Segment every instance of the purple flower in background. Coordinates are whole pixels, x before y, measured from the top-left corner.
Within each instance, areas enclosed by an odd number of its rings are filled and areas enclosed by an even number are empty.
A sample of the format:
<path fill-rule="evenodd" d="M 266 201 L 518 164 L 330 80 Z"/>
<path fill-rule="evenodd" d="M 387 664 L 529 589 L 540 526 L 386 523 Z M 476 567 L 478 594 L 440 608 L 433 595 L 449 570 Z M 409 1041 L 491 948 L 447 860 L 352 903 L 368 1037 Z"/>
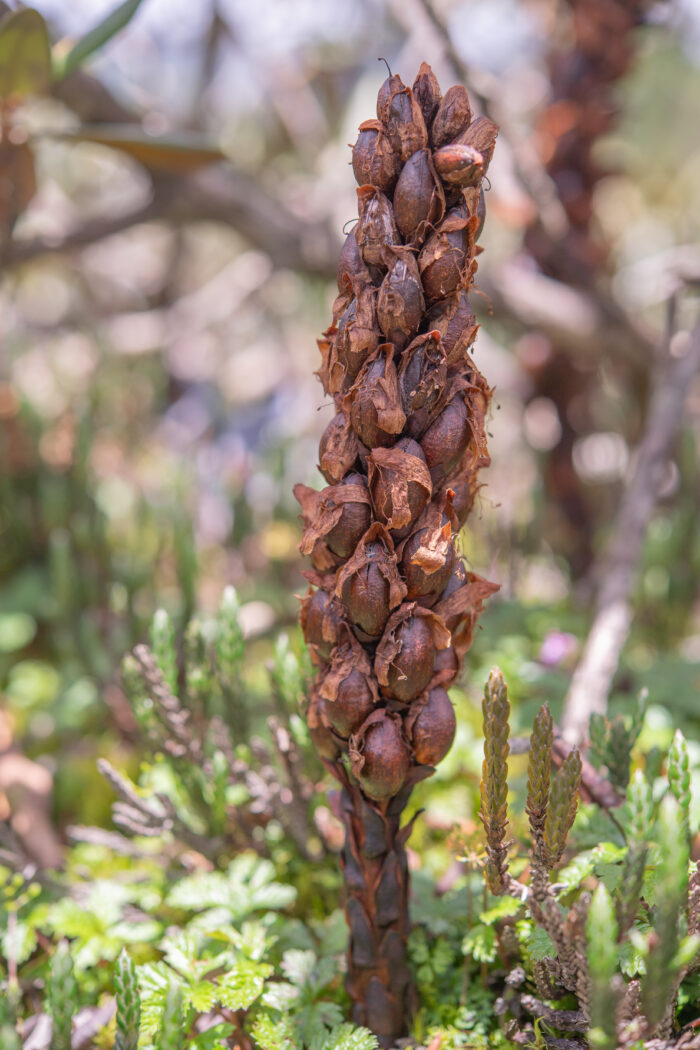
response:
<path fill-rule="evenodd" d="M 568 632 L 551 631 L 545 636 L 540 649 L 539 660 L 544 666 L 553 667 L 569 662 L 577 653 L 579 646 L 577 638 Z"/>

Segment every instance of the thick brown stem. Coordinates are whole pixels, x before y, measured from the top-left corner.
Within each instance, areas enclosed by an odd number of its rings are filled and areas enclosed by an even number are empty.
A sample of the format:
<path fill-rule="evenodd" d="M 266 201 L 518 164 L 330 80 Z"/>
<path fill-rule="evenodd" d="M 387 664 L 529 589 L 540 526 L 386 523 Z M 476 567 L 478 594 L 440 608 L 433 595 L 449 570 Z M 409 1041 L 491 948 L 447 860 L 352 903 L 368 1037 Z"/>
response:
<path fill-rule="evenodd" d="M 394 1047 L 396 1039 L 406 1034 L 406 1024 L 412 1012 L 413 989 L 407 958 L 409 876 L 405 845 L 412 826 L 400 827 L 401 816 L 409 797 L 410 787 L 386 803 L 370 802 L 352 783 L 342 790 L 340 806 L 346 837 L 341 859 L 346 894 L 345 907 L 350 935 L 348 954 L 347 988 L 353 1003 L 352 1020 L 376 1033 L 382 1047 Z"/>

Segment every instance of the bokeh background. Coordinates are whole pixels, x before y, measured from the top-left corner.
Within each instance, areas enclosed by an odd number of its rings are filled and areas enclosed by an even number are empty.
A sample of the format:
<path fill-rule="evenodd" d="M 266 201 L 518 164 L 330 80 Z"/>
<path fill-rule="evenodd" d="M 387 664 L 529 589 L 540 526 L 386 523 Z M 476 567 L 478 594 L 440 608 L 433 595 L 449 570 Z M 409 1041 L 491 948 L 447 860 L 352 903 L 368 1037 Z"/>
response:
<path fill-rule="evenodd" d="M 330 319 L 337 252 L 357 206 L 348 145 L 369 116 L 387 63 L 410 83 L 423 59 L 431 63 L 444 88 L 461 79 L 502 130 L 492 168 L 475 306 L 481 326 L 474 356 L 495 389 L 490 469 L 462 543 L 473 568 L 502 584 L 483 621 L 459 701 L 467 718 L 487 667 L 497 661 L 515 686 L 524 725 L 542 699 L 560 703 L 586 631 L 597 568 L 645 420 L 660 357 L 693 321 L 700 270 L 700 8 L 697 0 L 262 0 L 144 0 L 127 27 L 80 70 L 8 112 L 0 170 L 0 738 L 0 818 L 27 796 L 55 824 L 108 820 L 109 794 L 94 769 L 98 753 L 137 766 L 136 734 L 117 676 L 122 653 L 145 635 L 152 612 L 163 605 L 180 625 L 196 609 L 214 609 L 226 583 L 236 586 L 251 647 L 250 681 L 265 696 L 260 670 L 280 629 L 298 646 L 296 593 L 303 591 L 294 482 L 319 485 L 316 444 L 332 413 L 313 374 L 319 363 L 316 339 Z M 696 726 L 700 636 L 697 438 L 700 430 L 700 386 L 689 392 L 687 425 L 669 461 L 639 572 L 635 625 L 616 684 L 615 701 L 623 710 L 644 684 L 650 689 L 649 725 L 667 744 L 674 724 Z M 36 0 L 56 42 L 80 36 L 112 5 L 111 0 Z"/>

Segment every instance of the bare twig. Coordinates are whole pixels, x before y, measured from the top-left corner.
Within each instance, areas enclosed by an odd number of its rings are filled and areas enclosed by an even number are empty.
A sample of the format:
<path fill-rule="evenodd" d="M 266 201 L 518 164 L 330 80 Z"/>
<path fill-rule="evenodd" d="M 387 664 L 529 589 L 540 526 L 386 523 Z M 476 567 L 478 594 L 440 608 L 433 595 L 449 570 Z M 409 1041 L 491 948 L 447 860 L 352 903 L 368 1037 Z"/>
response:
<path fill-rule="evenodd" d="M 120 216 L 93 219 L 57 238 L 40 237 L 11 242 L 0 262 L 0 269 L 8 269 L 46 255 L 75 251 L 139 224 L 151 221 L 165 221 L 178 226 L 193 222 L 207 221 L 225 224 L 235 229 L 253 246 L 267 253 L 276 266 L 299 270 L 315 276 L 328 277 L 334 274 L 340 239 L 327 223 L 303 221 L 263 189 L 258 182 L 228 166 L 221 165 L 178 180 L 176 185 L 172 181 L 154 178 L 153 193 L 149 201 Z"/>
<path fill-rule="evenodd" d="M 645 535 L 657 498 L 660 475 L 681 426 L 686 395 L 692 379 L 700 367 L 700 322 L 690 336 L 682 357 L 665 360 L 665 372 L 655 384 L 646 431 L 639 447 L 633 472 L 623 495 L 616 523 L 602 567 L 592 626 L 566 698 L 563 717 L 563 733 L 571 742 L 583 740 L 592 714 L 605 712 L 608 695 L 632 621 L 631 594 L 635 581 Z"/>

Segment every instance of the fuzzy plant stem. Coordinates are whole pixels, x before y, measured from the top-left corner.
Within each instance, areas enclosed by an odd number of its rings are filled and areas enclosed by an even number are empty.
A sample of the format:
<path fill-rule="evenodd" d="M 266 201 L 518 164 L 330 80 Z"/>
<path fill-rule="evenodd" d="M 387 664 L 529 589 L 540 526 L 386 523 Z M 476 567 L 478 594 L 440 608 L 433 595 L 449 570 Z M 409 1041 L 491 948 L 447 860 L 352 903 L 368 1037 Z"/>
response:
<path fill-rule="evenodd" d="M 391 74 L 378 92 L 377 118 L 363 122 L 353 152 L 359 218 L 341 253 L 332 323 L 319 344 L 323 360 L 318 375 L 336 411 L 321 440 L 319 466 L 328 486 L 321 491 L 296 485 L 304 529 L 300 550 L 311 558 L 310 590 L 302 601 L 301 624 L 317 672 L 305 717 L 320 755 L 342 786 L 337 808 L 347 833 L 342 859 L 350 943 L 347 981 L 355 1021 L 373 1030 L 382 1046 L 391 1047 L 407 1030 L 412 996 L 406 953 L 408 928 L 408 871 L 401 817 L 413 785 L 430 774 L 451 747 L 457 725 L 447 690 L 458 674 L 484 601 L 497 587 L 467 570 L 456 544 L 477 490 L 477 471 L 489 463 L 484 423 L 491 392 L 469 354 L 478 327 L 467 295 L 477 267 L 477 241 L 484 220 L 483 180 L 495 145 L 497 127 L 485 117 L 473 118 L 466 89 L 454 86 L 443 96 L 429 65 L 423 64 L 412 88 Z"/>

